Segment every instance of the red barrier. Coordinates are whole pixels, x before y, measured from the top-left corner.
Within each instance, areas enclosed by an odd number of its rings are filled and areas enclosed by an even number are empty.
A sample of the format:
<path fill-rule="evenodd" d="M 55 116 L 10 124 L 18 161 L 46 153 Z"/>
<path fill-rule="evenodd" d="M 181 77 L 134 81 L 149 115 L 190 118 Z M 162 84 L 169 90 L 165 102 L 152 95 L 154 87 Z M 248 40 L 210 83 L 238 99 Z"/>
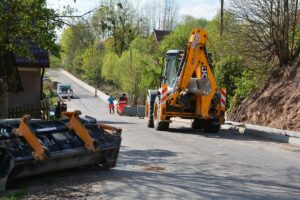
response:
<path fill-rule="evenodd" d="M 117 112 L 119 115 L 123 115 L 124 113 L 124 106 L 125 108 L 128 104 L 127 101 L 119 101 L 117 105 Z"/>

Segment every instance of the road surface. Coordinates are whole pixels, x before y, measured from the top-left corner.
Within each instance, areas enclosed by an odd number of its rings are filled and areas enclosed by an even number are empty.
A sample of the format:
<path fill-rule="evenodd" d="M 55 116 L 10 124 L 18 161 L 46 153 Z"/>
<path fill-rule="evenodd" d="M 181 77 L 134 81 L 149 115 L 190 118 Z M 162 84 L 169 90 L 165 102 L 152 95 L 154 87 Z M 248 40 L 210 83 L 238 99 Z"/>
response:
<path fill-rule="evenodd" d="M 71 83 L 74 87 L 77 98 L 68 102 L 68 110 L 79 109 L 85 114 L 92 116 L 103 123 L 112 124 L 123 129 L 123 140 L 117 167 L 106 172 L 96 168 L 79 168 L 32 177 L 15 181 L 10 189 L 24 189 L 29 192 L 25 199 L 167 199 L 300 199 L 300 148 L 292 145 L 263 140 L 254 137 L 242 135 L 233 130 L 223 130 L 218 134 L 199 133 L 189 128 L 187 123 L 172 123 L 168 132 L 160 132 L 146 127 L 146 120 L 133 117 L 127 117 L 109 114 L 107 104 L 57 71 L 51 71 L 49 75 L 62 82 Z"/>

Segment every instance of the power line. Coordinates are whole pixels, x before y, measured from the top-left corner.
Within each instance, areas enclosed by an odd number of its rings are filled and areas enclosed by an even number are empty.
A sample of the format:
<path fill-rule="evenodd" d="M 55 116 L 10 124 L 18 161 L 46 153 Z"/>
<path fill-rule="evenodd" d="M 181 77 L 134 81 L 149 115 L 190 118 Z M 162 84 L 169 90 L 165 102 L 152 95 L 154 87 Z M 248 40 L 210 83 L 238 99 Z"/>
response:
<path fill-rule="evenodd" d="M 81 15 L 65 15 L 59 16 L 57 17 L 66 18 L 80 18 L 84 16 L 93 12 L 95 12 L 99 10 L 100 10 L 99 6 L 98 8 L 95 8 L 89 11 L 88 11 L 85 13 Z"/>

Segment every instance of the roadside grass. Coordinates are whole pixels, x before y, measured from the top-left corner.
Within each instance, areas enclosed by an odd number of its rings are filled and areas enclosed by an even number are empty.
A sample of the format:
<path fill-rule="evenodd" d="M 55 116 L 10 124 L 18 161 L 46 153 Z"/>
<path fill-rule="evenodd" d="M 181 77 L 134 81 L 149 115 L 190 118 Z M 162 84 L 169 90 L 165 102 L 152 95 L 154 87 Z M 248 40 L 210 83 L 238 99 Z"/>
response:
<path fill-rule="evenodd" d="M 18 200 L 26 197 L 28 194 L 27 190 L 23 189 L 18 189 L 20 190 L 17 190 L 9 192 L 4 192 L 2 195 L 0 192 L 0 200 Z"/>

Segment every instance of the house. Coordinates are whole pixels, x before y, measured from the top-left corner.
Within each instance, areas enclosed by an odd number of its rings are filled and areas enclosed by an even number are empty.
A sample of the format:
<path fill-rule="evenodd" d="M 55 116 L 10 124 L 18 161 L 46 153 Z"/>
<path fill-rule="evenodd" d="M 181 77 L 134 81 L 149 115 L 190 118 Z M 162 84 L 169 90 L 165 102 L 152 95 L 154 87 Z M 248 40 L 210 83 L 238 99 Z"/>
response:
<path fill-rule="evenodd" d="M 45 69 L 50 67 L 49 56 L 49 52 L 40 48 L 35 44 L 31 44 L 29 49 L 34 59 L 28 59 L 24 57 L 19 56 L 15 56 L 15 62 L 19 73 L 23 88 L 23 91 L 16 93 L 9 93 L 7 98 L 8 105 L 0 104 L 0 110 L 4 110 L 3 106 L 8 106 L 8 116 L 3 116 L 3 112 L 1 117 L 5 118 L 8 117 L 10 118 L 15 117 L 21 117 L 24 113 L 29 114 L 33 117 L 41 117 L 41 113 L 40 111 L 41 107 L 41 103 L 43 91 L 43 78 Z"/>
<path fill-rule="evenodd" d="M 154 29 L 153 34 L 154 39 L 156 44 L 159 45 L 164 38 L 166 36 L 170 34 L 171 32 L 172 31 L 164 30 L 158 30 Z"/>

